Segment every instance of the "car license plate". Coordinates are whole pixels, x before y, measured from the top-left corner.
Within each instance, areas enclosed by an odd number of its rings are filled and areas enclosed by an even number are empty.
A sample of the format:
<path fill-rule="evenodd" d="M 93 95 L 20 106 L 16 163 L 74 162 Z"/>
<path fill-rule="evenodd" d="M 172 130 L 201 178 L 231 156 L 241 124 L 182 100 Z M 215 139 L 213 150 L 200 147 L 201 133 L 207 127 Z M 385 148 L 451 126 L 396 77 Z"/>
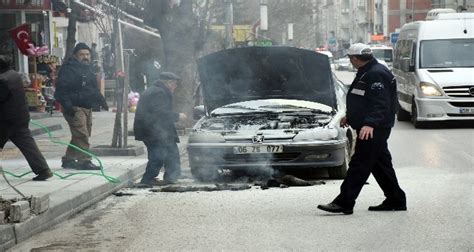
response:
<path fill-rule="evenodd" d="M 249 154 L 268 153 L 282 153 L 283 151 L 283 146 L 279 145 L 250 145 L 248 146 L 241 146 L 235 147 L 233 148 L 234 154 Z"/>
<path fill-rule="evenodd" d="M 463 114 L 474 114 L 474 108 L 460 108 L 460 113 Z"/>

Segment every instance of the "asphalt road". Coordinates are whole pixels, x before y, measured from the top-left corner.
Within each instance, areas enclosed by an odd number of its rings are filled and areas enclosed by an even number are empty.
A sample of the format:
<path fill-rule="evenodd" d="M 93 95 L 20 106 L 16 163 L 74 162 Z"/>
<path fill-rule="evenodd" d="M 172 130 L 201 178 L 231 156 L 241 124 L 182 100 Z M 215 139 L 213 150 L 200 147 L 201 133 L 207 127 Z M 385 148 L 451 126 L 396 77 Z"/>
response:
<path fill-rule="evenodd" d="M 169 193 L 149 191 L 145 189 L 128 189 L 123 191 L 134 195 L 121 197 L 111 196 L 67 221 L 33 237 L 10 250 L 15 251 L 190 251 L 228 250 L 239 251 L 313 251 L 318 250 L 341 251 L 396 251 L 400 250 L 417 251 L 474 251 L 473 212 L 474 130 L 456 123 L 433 129 L 420 130 L 405 122 L 396 124 L 389 142 L 394 164 L 401 185 L 407 195 L 408 212 L 368 212 L 367 207 L 381 202 L 385 198 L 372 176 L 369 180 L 369 184 L 365 186 L 356 204 L 353 215 L 332 215 L 318 210 L 315 205 L 330 202 L 338 193 L 341 180 L 325 180 L 327 184 L 308 187 L 273 188 L 263 190 L 256 186 L 248 190 L 235 191 Z M 350 79 L 354 73 L 338 73 L 342 79 Z M 184 179 L 183 184 L 191 184 L 191 180 Z"/>

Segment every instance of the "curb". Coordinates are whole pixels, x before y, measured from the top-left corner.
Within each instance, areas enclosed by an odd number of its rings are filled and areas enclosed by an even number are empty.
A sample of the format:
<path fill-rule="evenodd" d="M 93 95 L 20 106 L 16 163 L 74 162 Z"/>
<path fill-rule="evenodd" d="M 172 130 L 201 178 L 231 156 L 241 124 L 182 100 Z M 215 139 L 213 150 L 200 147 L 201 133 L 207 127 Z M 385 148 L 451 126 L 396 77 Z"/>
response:
<path fill-rule="evenodd" d="M 40 128 L 36 128 L 38 129 L 30 130 L 32 135 L 32 136 L 36 136 L 44 134 L 48 134 L 47 133 L 44 129 Z M 55 125 L 46 126 L 46 128 L 50 131 L 55 131 L 63 129 L 61 124 L 53 124 Z"/>
<path fill-rule="evenodd" d="M 87 191 L 75 195 L 66 201 L 58 203 L 54 206 L 54 198 L 56 198 L 56 193 L 50 194 L 51 204 L 48 211 L 27 220 L 25 222 L 5 225 L 0 225 L 0 251 L 6 250 L 36 234 L 45 230 L 67 219 L 71 216 L 81 211 L 105 198 L 114 192 L 126 186 L 128 186 L 143 173 L 146 163 L 132 168 L 128 170 L 117 178 L 122 181 L 120 184 L 106 183 L 99 185 L 95 188 L 91 188 Z M 94 176 L 73 185 L 73 187 L 84 187 L 89 179 L 94 179 Z M 64 191 L 61 191 L 57 194 L 64 194 Z M 72 188 L 71 192 L 75 190 Z"/>

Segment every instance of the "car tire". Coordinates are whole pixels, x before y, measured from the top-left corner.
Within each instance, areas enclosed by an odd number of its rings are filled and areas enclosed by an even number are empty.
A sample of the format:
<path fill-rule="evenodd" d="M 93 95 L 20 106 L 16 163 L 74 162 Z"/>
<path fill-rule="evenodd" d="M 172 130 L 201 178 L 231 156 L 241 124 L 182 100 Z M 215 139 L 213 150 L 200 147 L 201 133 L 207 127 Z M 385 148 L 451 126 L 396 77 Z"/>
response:
<path fill-rule="evenodd" d="M 351 155 L 350 154 L 352 151 L 352 146 L 351 141 L 348 140 L 346 146 L 344 150 L 344 161 L 342 165 L 336 167 L 332 167 L 328 169 L 328 174 L 330 179 L 343 179 L 346 177 L 348 168 L 349 168 L 349 164 Z"/>
<path fill-rule="evenodd" d="M 400 121 L 409 121 L 411 120 L 411 116 L 409 112 L 405 110 L 400 107 L 397 112 L 397 120 Z"/>
<path fill-rule="evenodd" d="M 420 122 L 418 119 L 418 108 L 417 108 L 415 100 L 413 100 L 412 103 L 412 108 L 411 121 L 415 128 L 419 129 L 422 128 L 426 128 L 427 123 L 425 122 Z"/>
<path fill-rule="evenodd" d="M 192 175 L 197 181 L 202 182 L 211 182 L 216 181 L 219 177 L 219 171 L 218 167 L 214 166 L 210 166 L 206 167 L 196 166 L 198 167 L 190 167 L 191 173 Z"/>

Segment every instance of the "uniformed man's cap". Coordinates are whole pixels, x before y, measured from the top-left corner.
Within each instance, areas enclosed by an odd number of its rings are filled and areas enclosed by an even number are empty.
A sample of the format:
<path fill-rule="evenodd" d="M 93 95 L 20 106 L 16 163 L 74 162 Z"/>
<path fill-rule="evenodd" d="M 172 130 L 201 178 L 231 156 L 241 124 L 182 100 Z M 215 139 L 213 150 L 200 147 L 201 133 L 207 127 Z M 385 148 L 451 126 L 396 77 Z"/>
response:
<path fill-rule="evenodd" d="M 372 50 L 371 49 L 368 45 L 361 43 L 356 43 L 352 45 L 351 45 L 346 54 L 346 56 L 349 55 L 370 55 L 372 54 Z"/>
<path fill-rule="evenodd" d="M 159 79 L 162 80 L 178 80 L 178 81 L 182 79 L 177 75 L 171 72 L 162 72 L 161 74 L 160 72 Z"/>

